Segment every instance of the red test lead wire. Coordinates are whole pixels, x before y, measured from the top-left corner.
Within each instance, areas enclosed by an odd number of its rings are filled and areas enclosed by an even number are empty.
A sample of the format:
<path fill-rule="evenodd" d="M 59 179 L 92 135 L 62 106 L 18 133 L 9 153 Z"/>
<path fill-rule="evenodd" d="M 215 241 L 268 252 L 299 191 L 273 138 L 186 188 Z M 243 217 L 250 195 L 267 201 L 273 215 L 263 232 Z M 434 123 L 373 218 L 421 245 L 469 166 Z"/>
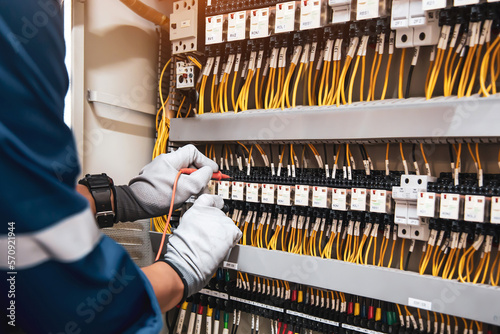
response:
<path fill-rule="evenodd" d="M 172 192 L 172 197 L 171 201 L 168 215 L 165 228 L 164 229 L 161 242 L 155 261 L 158 261 L 162 252 L 163 247 L 165 240 L 167 230 L 170 223 L 173 210 L 177 185 L 179 178 L 182 174 L 190 175 L 198 169 L 190 168 L 182 168 L 176 176 L 173 187 Z M 213 173 L 212 178 L 216 180 L 229 179 L 230 176 L 223 174 L 219 171 L 217 173 Z"/>

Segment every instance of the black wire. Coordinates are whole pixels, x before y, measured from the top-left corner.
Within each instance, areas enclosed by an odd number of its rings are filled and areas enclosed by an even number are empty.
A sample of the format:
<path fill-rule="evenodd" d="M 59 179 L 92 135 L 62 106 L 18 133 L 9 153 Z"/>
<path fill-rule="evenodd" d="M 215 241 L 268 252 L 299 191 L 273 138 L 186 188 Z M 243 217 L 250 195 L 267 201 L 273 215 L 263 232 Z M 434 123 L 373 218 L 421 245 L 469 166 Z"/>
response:
<path fill-rule="evenodd" d="M 283 156 L 283 166 L 290 164 L 290 159 L 286 153 L 287 153 L 286 150 L 288 146 L 289 148 L 289 146 L 285 144 L 283 154 L 284 158 Z M 286 161 L 285 159 L 286 157 Z M 289 150 L 290 152 L 290 149 Z"/>
<path fill-rule="evenodd" d="M 345 168 L 346 164 L 346 159 L 348 159 L 347 154 L 346 144 L 343 144 L 343 149 L 344 147 L 345 154 L 343 154 L 343 165 Z"/>
<path fill-rule="evenodd" d="M 412 76 L 415 65 L 411 65 L 408 73 L 406 89 L 405 96 L 405 98 L 409 98 L 410 89 L 411 85 Z"/>
<path fill-rule="evenodd" d="M 274 163 L 273 158 L 273 148 L 271 144 L 269 144 L 270 160 L 271 163 Z"/>
<path fill-rule="evenodd" d="M 412 149 L 412 157 L 414 163 L 416 160 L 416 144 L 413 144 Z"/>
<path fill-rule="evenodd" d="M 328 160 L 327 149 L 327 145 L 325 143 L 323 144 L 324 152 L 325 164 L 328 164 Z"/>
<path fill-rule="evenodd" d="M 408 267 L 410 259 L 412 252 L 409 251 L 407 255 L 405 264 L 404 269 L 406 272 L 408 269 Z"/>
<path fill-rule="evenodd" d="M 335 163 L 335 158 L 337 153 L 336 150 L 336 144 L 333 144 L 333 152 L 334 162 L 332 163 Z"/>
<path fill-rule="evenodd" d="M 453 163 L 455 162 L 453 151 L 453 149 L 452 144 L 449 144 L 448 146 L 449 152 L 450 162 Z"/>
<path fill-rule="evenodd" d="M 301 175 L 303 175 L 302 172 L 304 168 L 306 158 L 305 145 L 305 143 L 302 147 L 302 152 L 304 152 L 303 156 L 302 157 L 301 165 L 302 167 L 300 168 L 301 172 Z"/>
<path fill-rule="evenodd" d="M 359 145 L 359 148 L 363 161 L 367 160 L 366 152 L 364 151 L 364 147 L 361 145 Z"/>

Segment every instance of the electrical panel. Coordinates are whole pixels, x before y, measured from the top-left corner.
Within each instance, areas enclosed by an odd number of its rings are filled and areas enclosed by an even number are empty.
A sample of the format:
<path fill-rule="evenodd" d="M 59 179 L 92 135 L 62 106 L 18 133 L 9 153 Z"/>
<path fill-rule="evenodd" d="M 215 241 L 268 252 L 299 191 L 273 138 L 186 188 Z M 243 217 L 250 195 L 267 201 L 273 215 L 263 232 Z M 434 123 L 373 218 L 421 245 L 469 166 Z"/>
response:
<path fill-rule="evenodd" d="M 498 304 L 484 295 L 499 296 L 500 264 L 500 175 L 496 161 L 500 132 L 496 129 L 497 89 L 500 48 L 500 7 L 492 2 L 423 0 L 357 0 L 235 1 L 209 0 L 199 12 L 174 11 L 170 21 L 179 24 L 189 19 L 203 24 L 203 45 L 192 51 L 175 52 L 176 87 L 185 97 L 175 118 L 168 125 L 172 148 L 191 142 L 219 165 L 219 169 L 232 179 L 210 182 L 207 192 L 224 198 L 226 213 L 244 233 L 232 262 L 226 261 L 210 284 L 188 303 L 233 314 L 233 332 L 237 332 L 240 316 L 246 316 L 252 330 L 258 331 L 257 321 L 267 318 L 265 333 L 281 333 L 286 325 L 294 333 L 387 333 L 408 331 L 449 333 L 462 331 L 482 333 L 483 327 L 497 334 L 500 316 L 493 310 Z M 440 304 L 427 290 L 447 289 L 450 282 L 465 291 L 456 303 Z M 393 321 L 354 311 L 356 306 L 379 304 L 397 318 Z M 306 262 L 315 268 L 305 275 L 280 275 L 280 263 L 287 263 L 290 271 Z M 363 283 L 363 287 L 327 278 L 336 274 Z M 487 305 L 477 310 L 465 301 L 476 296 Z M 194 34 L 187 30 L 184 37 L 173 36 L 172 48 L 180 47 L 179 41 Z M 383 287 L 364 290 L 364 285 Z M 411 164 L 404 156 L 411 152 Z"/>

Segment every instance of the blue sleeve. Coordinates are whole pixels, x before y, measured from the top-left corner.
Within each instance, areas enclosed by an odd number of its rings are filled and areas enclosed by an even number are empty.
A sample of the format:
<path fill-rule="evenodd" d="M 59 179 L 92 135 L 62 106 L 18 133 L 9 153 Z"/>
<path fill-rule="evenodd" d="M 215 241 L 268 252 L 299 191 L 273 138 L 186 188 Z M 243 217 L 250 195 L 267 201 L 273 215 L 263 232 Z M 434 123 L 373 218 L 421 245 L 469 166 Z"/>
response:
<path fill-rule="evenodd" d="M 69 85 L 64 60 L 63 20 L 60 0 L 26 0 L 22 1 L 0 0 L 0 220 L 3 227 L 0 231 L 0 253 L 6 255 L 9 243 L 8 230 L 15 233 L 15 247 L 14 264 L 6 258 L 0 259 L 1 277 L 15 277 L 15 292 L 12 297 L 0 299 L 0 306 L 4 311 L 15 304 L 14 318 L 11 311 L 7 310 L 7 320 L 28 333 L 48 332 L 95 333 L 155 333 L 160 331 L 162 324 L 161 313 L 151 285 L 140 269 L 136 266 L 122 247 L 100 233 L 85 199 L 75 191 L 76 179 L 80 172 L 77 153 L 73 137 L 63 120 L 64 99 Z M 1 278 L 0 291 L 5 295 L 11 290 L 12 282 Z"/>

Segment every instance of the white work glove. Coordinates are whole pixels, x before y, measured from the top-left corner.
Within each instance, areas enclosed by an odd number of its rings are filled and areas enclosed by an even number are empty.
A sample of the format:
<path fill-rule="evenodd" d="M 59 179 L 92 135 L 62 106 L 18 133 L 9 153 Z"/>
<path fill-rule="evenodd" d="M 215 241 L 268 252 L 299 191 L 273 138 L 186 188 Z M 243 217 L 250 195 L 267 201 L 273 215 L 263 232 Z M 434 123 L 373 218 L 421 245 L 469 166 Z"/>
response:
<path fill-rule="evenodd" d="M 213 161 L 205 156 L 192 145 L 187 145 L 172 153 L 160 155 L 142 169 L 138 176 L 134 177 L 127 186 L 116 186 L 116 221 L 130 221 L 161 216 L 168 213 L 172 195 L 172 190 L 177 173 L 182 168 L 199 168 L 190 175 L 181 175 L 178 181 L 175 197 L 174 207 L 178 207 L 193 195 L 199 195 L 207 185 L 213 173 L 218 171 L 218 165 Z"/>
<path fill-rule="evenodd" d="M 224 200 L 220 196 L 204 194 L 197 199 L 194 204 L 182 217 L 178 228 L 174 230 L 168 241 L 167 249 L 164 260 L 175 269 L 185 284 L 185 298 L 200 291 L 209 281 L 232 247 L 236 245 L 242 234 L 231 219 L 224 214 L 221 210 L 224 205 Z"/>

